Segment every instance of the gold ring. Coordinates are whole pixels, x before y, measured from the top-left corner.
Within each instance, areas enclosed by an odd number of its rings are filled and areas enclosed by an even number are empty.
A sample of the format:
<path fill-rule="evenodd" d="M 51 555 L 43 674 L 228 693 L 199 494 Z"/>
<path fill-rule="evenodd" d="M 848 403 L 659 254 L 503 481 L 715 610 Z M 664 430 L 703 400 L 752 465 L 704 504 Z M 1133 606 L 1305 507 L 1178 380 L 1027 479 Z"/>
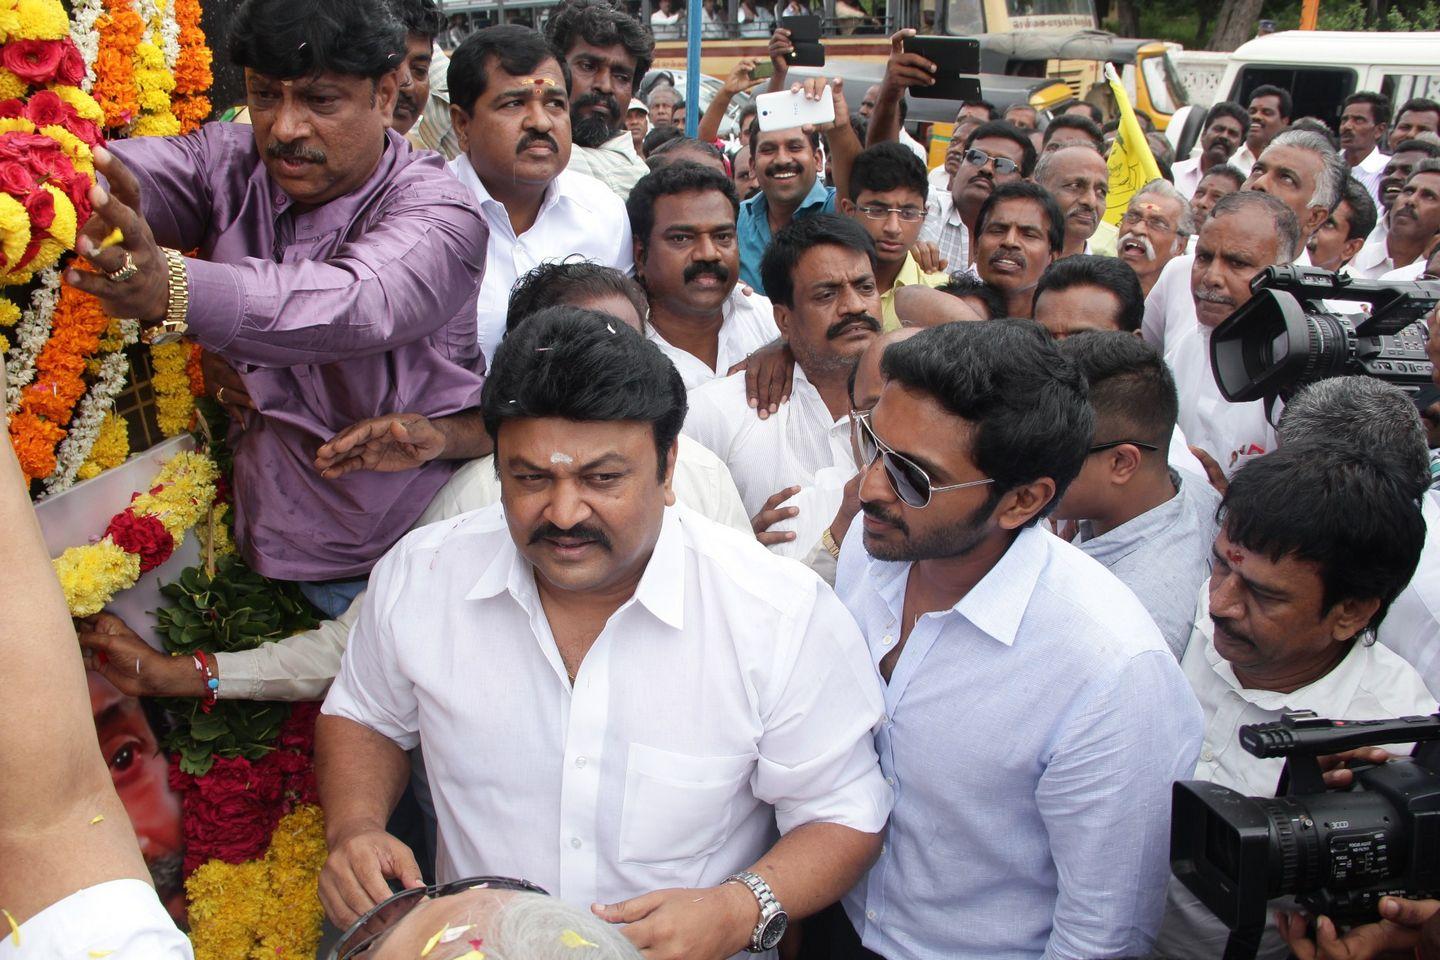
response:
<path fill-rule="evenodd" d="M 217 402 L 224 406 L 225 402 L 223 396 L 225 388 L 222 386 L 217 388 L 216 394 L 216 398 Z"/>
<path fill-rule="evenodd" d="M 129 251 L 123 251 L 124 262 L 121 267 L 107 274 L 107 278 L 112 282 L 123 283 L 129 281 L 139 273 L 139 269 L 136 265 Z"/>

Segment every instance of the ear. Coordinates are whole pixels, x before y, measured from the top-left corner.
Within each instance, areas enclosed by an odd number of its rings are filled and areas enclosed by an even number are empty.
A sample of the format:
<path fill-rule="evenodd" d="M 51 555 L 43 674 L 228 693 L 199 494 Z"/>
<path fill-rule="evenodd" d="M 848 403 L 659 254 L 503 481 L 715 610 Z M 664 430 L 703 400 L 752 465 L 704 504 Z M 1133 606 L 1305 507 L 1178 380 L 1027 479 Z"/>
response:
<path fill-rule="evenodd" d="M 667 506 L 674 506 L 677 501 L 673 488 L 674 471 L 678 454 L 679 438 L 670 447 L 666 455 L 665 478 L 663 484 L 665 492 L 665 502 Z"/>
<path fill-rule="evenodd" d="M 1307 239 L 1322 227 L 1329 218 L 1330 213 L 1322 207 L 1312 206 L 1307 208 L 1307 219 L 1303 225 L 1302 238 L 1302 249 L 1303 247 L 1303 239 Z"/>
<path fill-rule="evenodd" d="M 1348 263 L 1359 251 L 1364 245 L 1367 239 L 1362 237 L 1346 241 L 1342 248 L 1342 263 Z"/>
<path fill-rule="evenodd" d="M 994 516 L 998 525 L 1005 530 L 1016 530 L 1021 528 L 1044 509 L 1055 498 L 1056 488 L 1054 480 L 1047 477 L 1042 477 L 1030 483 L 1010 490 L 1002 497 Z"/>
<path fill-rule="evenodd" d="M 635 278 L 643 284 L 644 276 L 643 267 L 645 252 L 645 245 L 641 238 L 632 236 L 632 259 L 634 267 Z"/>
<path fill-rule="evenodd" d="M 379 78 L 375 85 L 376 105 L 386 117 L 392 117 L 398 90 L 398 69 L 388 73 Z"/>
<path fill-rule="evenodd" d="M 1331 623 L 1331 636 L 1337 642 L 1342 642 L 1352 639 L 1366 627 L 1380 607 L 1379 598 L 1357 599 L 1352 598 L 1340 602 L 1333 606 L 1326 616 Z"/>
<path fill-rule="evenodd" d="M 848 198 L 841 198 L 839 201 L 840 208 L 842 213 L 847 216 L 853 217 L 857 208 L 855 204 Z"/>
<path fill-rule="evenodd" d="M 458 145 L 462 153 L 468 153 L 468 124 L 471 119 L 470 115 L 461 107 L 452 103 L 449 107 L 449 116 L 452 128 L 456 134 Z"/>
<path fill-rule="evenodd" d="M 773 317 L 782 339 L 788 343 L 790 339 L 788 328 L 791 317 L 790 308 L 781 303 L 772 301 Z"/>
<path fill-rule="evenodd" d="M 1125 443 L 1106 452 L 1109 456 L 1107 467 L 1112 484 L 1126 484 L 1132 480 L 1141 465 L 1141 451 L 1136 447 Z"/>

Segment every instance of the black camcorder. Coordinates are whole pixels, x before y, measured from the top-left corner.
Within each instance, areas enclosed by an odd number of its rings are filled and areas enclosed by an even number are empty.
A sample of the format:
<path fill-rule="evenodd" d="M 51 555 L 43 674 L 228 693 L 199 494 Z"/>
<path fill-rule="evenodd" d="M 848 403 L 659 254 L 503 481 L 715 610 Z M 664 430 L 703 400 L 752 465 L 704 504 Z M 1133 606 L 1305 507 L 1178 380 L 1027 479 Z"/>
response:
<path fill-rule="evenodd" d="M 1171 872 L 1232 931 L 1223 960 L 1250 960 L 1256 955 L 1271 899 L 1293 895 L 1311 915 L 1325 915 L 1341 927 L 1378 920 L 1378 899 L 1388 895 L 1422 898 L 1440 896 L 1440 748 L 1440 714 L 1383 720 L 1353 721 L 1320 719 L 1312 711 L 1297 711 L 1274 723 L 1241 726 L 1238 739 L 1246 751 L 1260 758 L 1286 758 L 1275 798 L 1252 798 L 1208 781 L 1180 781 L 1172 787 Z M 1327 790 L 1317 757 L 1369 746 L 1412 742 L 1421 744 L 1413 756 L 1376 765 L 1352 764 L 1355 784 L 1347 790 Z"/>
<path fill-rule="evenodd" d="M 1251 282 L 1252 298 L 1217 327 L 1211 337 L 1211 364 L 1220 392 L 1231 402 L 1284 399 L 1304 384 L 1336 376 L 1358 374 L 1370 375 L 1414 393 L 1431 381 L 1432 366 L 1426 357 L 1424 318 L 1440 299 L 1440 281 L 1385 282 L 1356 278 L 1310 267 L 1274 266 L 1262 270 Z M 1341 301 L 1369 306 L 1367 312 L 1344 314 L 1331 312 L 1325 301 Z"/>

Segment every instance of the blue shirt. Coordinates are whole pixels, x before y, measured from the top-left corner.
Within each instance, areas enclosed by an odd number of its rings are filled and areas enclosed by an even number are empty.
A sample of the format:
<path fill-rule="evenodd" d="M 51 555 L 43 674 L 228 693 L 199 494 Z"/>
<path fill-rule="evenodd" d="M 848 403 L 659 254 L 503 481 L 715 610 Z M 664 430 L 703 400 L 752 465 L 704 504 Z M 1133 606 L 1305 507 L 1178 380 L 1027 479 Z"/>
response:
<path fill-rule="evenodd" d="M 885 692 L 885 712 L 875 738 L 883 772 L 896 797 L 880 859 L 845 900 L 846 911 L 866 947 L 892 960 L 998 960 L 1122 957 L 1147 954 L 1160 923 L 1167 881 L 1171 783 L 1193 775 L 1203 732 L 1202 711 L 1174 656 L 1137 598 L 1103 566 L 1045 530 L 1023 530 L 993 569 L 951 609 L 921 616 L 905 643 Z M 899 639 L 909 564 L 876 561 L 863 551 L 858 517 L 839 558 L 836 591 L 859 622 L 877 666 Z"/>
<path fill-rule="evenodd" d="M 741 204 L 737 222 L 737 229 L 740 248 L 740 279 L 759 293 L 765 293 L 760 274 L 760 262 L 771 239 L 766 196 L 761 192 Z M 818 213 L 834 213 L 836 209 L 836 192 L 818 177 L 793 216 L 797 218 Z"/>

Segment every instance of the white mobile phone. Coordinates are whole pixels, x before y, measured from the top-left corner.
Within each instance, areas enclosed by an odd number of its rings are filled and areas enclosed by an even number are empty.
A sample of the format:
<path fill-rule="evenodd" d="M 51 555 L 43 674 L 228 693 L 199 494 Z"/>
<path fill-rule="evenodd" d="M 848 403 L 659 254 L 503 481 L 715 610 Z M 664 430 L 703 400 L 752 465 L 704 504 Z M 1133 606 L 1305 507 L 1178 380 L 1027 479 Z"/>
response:
<path fill-rule="evenodd" d="M 780 91 L 758 95 L 755 99 L 759 129 L 763 131 L 781 130 L 807 125 L 821 125 L 835 122 L 833 98 L 828 94 L 817 100 L 810 100 L 802 92 Z"/>

